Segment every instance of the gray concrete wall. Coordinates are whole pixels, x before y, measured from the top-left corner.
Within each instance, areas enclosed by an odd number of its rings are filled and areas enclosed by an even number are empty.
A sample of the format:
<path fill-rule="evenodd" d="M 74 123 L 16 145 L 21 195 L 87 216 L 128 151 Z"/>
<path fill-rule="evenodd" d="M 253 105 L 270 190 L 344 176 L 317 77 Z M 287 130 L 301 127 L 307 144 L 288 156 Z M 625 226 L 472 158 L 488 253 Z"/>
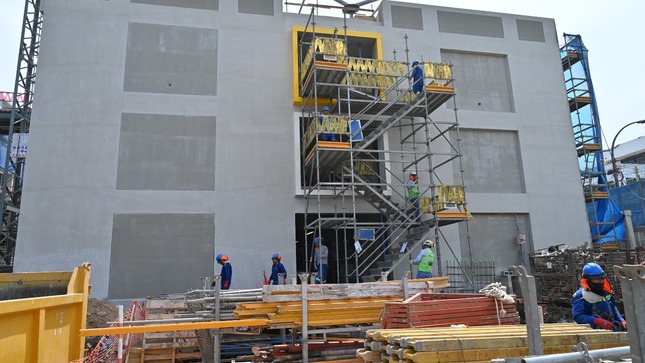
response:
<path fill-rule="evenodd" d="M 297 130 L 294 121 L 298 108 L 292 104 L 291 26 L 306 24 L 306 16 L 282 13 L 280 0 L 273 0 L 273 9 L 258 1 L 192 1 L 181 7 L 164 0 L 89 2 L 81 0 L 47 1 L 32 126 L 16 258 L 16 271 L 68 270 L 84 261 L 92 262 L 93 297 L 127 297 L 136 293 L 124 282 L 137 272 L 128 269 L 127 259 L 150 261 L 155 255 L 145 253 L 154 233 L 142 239 L 132 237 L 138 230 L 120 234 L 116 220 L 126 223 L 144 215 L 159 221 L 167 215 L 181 215 L 190 218 L 212 218 L 212 238 L 207 235 L 187 246 L 181 262 L 200 265 L 186 273 L 183 264 L 168 264 L 168 274 L 177 277 L 161 290 L 174 290 L 193 275 L 196 285 L 202 272 L 220 272 L 207 254 L 226 253 L 234 265 L 233 288 L 257 287 L 274 251 L 281 253 L 289 274 L 295 273 L 294 215 L 305 211 L 297 186 Z M 529 238 L 537 249 L 556 243 L 579 243 L 589 238 L 559 59 L 557 37 L 553 20 L 441 8 L 384 0 L 382 22 L 348 21 L 349 30 L 381 33 L 384 59 L 405 58 L 404 35 L 409 36 L 410 60 L 441 61 L 443 52 L 493 55 L 505 58 L 513 107 L 483 110 L 469 109 L 458 112 L 461 125 L 476 140 L 478 134 L 515 134 L 519 151 L 513 155 L 520 169 L 503 176 L 523 175 L 523 189 L 481 191 L 468 193 L 470 211 L 508 226 L 507 214 L 523 215 L 530 224 Z M 438 11 L 460 18 L 474 16 L 483 22 L 467 31 L 439 28 Z M 467 253 L 461 247 L 465 238 L 456 225 L 446 229 L 449 242 L 458 255 Z M 342 19 L 319 17 L 316 26 L 342 29 Z M 453 111 L 447 107 L 439 109 L 432 118 L 454 120 Z M 406 24 L 400 14 L 416 10 L 420 14 L 412 24 Z M 441 173 L 444 184 L 454 181 L 454 172 L 449 167 Z M 165 248 L 173 246 L 172 233 L 160 243 Z M 482 164 L 495 155 L 477 155 Z M 538 22 L 542 24 L 545 42 L 540 41 Z M 144 140 L 143 149 L 137 149 L 136 139 Z M 457 93 L 466 92 L 456 79 Z M 191 164 L 200 168 L 192 177 Z M 139 244 L 124 249 L 124 242 Z M 362 203 L 358 212 L 370 211 Z M 445 150 L 446 143 L 433 146 Z M 450 257 L 444 245 L 444 259 Z"/>

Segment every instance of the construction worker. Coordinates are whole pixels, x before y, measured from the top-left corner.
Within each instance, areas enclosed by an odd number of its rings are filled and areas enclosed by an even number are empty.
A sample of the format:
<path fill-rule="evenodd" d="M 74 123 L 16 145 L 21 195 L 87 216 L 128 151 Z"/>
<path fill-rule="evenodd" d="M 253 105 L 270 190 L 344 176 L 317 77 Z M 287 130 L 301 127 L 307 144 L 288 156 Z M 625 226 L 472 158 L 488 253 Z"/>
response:
<path fill-rule="evenodd" d="M 417 95 L 423 91 L 424 83 L 423 77 L 424 77 L 422 65 L 419 61 L 413 61 L 412 66 L 412 88 L 413 92 Z"/>
<path fill-rule="evenodd" d="M 589 324 L 591 327 L 614 331 L 626 330 L 627 323 L 617 309 L 615 300 L 614 293 L 603 269 L 597 263 L 588 263 L 583 267 L 582 278 L 580 282 L 581 288 L 572 296 L 572 314 L 575 322 L 579 324 Z"/>
<path fill-rule="evenodd" d="M 324 121 L 328 122 L 327 123 L 331 122 L 330 109 L 327 105 L 322 108 L 322 115 L 318 117 L 319 123 L 323 128 L 323 131 L 327 131 L 324 128 Z M 335 142 L 336 140 L 335 136 L 336 135 L 332 134 L 323 133 L 321 136 L 321 141 L 328 141 Z"/>
<path fill-rule="evenodd" d="M 280 273 L 284 274 L 283 277 L 283 283 L 286 284 L 287 271 L 284 266 L 281 262 L 281 257 L 278 253 L 274 253 L 271 258 L 272 260 L 272 266 L 271 271 L 272 269 L 271 275 L 269 279 L 269 284 L 276 285 L 280 285 L 279 276 Z"/>
<path fill-rule="evenodd" d="M 434 262 L 435 258 L 434 253 L 431 248 L 434 247 L 434 242 L 430 240 L 427 240 L 422 243 L 422 249 L 415 259 L 411 260 L 410 263 L 417 265 L 418 263 L 417 279 L 428 278 L 432 278 L 432 266 Z"/>
<path fill-rule="evenodd" d="M 221 287 L 220 285 L 221 290 L 227 290 L 230 288 L 232 276 L 232 268 L 227 256 L 223 254 L 218 254 L 216 257 L 216 262 L 223 266 L 220 273 L 221 283 Z"/>
<path fill-rule="evenodd" d="M 418 219 L 420 215 L 419 196 L 419 190 L 416 171 L 409 172 L 409 177 L 407 182 L 407 186 L 408 198 L 411 205 L 411 208 L 406 211 L 408 215 L 414 213 L 415 219 Z"/>
<path fill-rule="evenodd" d="M 328 248 L 322 244 L 323 239 L 320 237 L 316 237 L 314 240 L 314 252 L 313 256 L 314 266 L 317 272 L 315 279 L 316 283 L 325 283 L 327 278 L 328 258 Z"/>

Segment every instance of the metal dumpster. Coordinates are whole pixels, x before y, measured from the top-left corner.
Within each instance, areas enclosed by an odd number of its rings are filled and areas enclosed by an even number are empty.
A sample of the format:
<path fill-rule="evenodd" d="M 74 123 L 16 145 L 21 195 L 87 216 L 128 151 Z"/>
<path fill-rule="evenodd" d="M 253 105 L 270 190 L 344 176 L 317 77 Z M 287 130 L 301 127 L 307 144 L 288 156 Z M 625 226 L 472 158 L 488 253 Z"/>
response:
<path fill-rule="evenodd" d="M 84 338 L 80 336 L 80 330 L 85 328 L 89 289 L 90 263 L 85 263 L 70 272 L 49 272 L 0 274 L 0 362 L 69 362 L 83 357 Z"/>

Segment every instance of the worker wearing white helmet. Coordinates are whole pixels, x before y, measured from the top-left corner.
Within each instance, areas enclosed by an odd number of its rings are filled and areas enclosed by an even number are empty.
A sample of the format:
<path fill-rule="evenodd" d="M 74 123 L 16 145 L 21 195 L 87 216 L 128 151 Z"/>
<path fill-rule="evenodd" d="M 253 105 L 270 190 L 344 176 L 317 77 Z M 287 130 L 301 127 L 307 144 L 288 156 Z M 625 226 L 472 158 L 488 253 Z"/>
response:
<path fill-rule="evenodd" d="M 430 240 L 425 240 L 422 245 L 422 249 L 415 259 L 410 262 L 413 264 L 418 264 L 417 279 L 428 278 L 432 278 L 432 266 L 435 259 L 435 256 L 431 248 L 434 247 L 434 242 Z"/>

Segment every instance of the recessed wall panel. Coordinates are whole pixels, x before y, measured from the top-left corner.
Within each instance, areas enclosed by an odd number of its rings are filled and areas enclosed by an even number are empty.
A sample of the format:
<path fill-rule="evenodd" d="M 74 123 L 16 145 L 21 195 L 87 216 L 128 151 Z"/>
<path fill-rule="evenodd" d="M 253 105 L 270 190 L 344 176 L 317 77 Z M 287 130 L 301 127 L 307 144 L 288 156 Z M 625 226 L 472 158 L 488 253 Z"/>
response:
<path fill-rule="evenodd" d="M 124 80 L 124 90 L 132 92 L 196 95 L 215 96 L 217 88 L 217 71 L 218 33 L 217 29 L 183 27 L 153 24 L 130 23 L 128 29 L 128 36 Z"/>
<path fill-rule="evenodd" d="M 115 214 L 113 220 L 108 298 L 113 299 L 128 299 L 160 294 L 185 292 L 191 288 L 201 288 L 200 277 L 213 275 L 214 231 L 214 214 Z"/>
<path fill-rule="evenodd" d="M 209 10 L 219 10 L 219 0 L 180 0 L 182 1 L 174 0 L 129 0 L 133 3 L 138 3 L 156 5 L 168 6 L 189 8 Z"/>
<path fill-rule="evenodd" d="M 422 10 L 418 8 L 399 6 L 391 5 L 392 27 L 408 29 L 423 30 L 423 23 Z"/>
<path fill-rule="evenodd" d="M 533 250 L 532 235 L 529 215 L 524 213 L 514 214 L 499 214 L 473 213 L 473 221 L 468 222 L 468 226 L 464 223 L 459 223 L 462 256 L 472 256 L 474 261 L 494 261 L 497 270 L 507 270 L 508 267 L 521 264 L 528 264 L 528 258 L 527 253 Z M 526 236 L 525 243 L 520 246 L 517 241 L 518 233 Z"/>
<path fill-rule="evenodd" d="M 243 13 L 261 15 L 267 15 L 274 16 L 274 0 L 238 0 L 238 12 Z"/>
<path fill-rule="evenodd" d="M 501 17 L 461 13 L 442 11 L 437 11 L 438 23 L 438 28 L 440 32 L 449 33 L 463 34 L 488 37 L 503 38 L 504 34 L 503 26 Z"/>
<path fill-rule="evenodd" d="M 525 186 L 518 134 L 514 131 L 467 129 L 460 129 L 462 158 L 464 174 L 464 182 L 466 189 L 469 193 L 525 193 Z M 456 142 L 456 134 L 451 132 L 451 139 Z M 459 178 L 457 166 L 455 170 L 455 178 Z"/>
<path fill-rule="evenodd" d="M 459 52 L 441 50 L 442 61 L 453 64 L 453 76 L 455 80 L 455 88 L 458 95 L 456 99 L 458 108 L 464 110 L 503 112 L 514 112 L 514 106 L 508 61 L 506 55 Z M 453 107 L 450 102 L 447 107 Z"/>
<path fill-rule="evenodd" d="M 214 190 L 215 170 L 215 117 L 143 114 L 122 114 L 118 161 L 117 190 Z"/>
<path fill-rule="evenodd" d="M 518 32 L 518 38 L 521 40 L 540 42 L 545 42 L 545 38 L 543 26 L 543 23 L 538 21 L 533 21 L 518 19 L 516 19 L 517 28 Z"/>

